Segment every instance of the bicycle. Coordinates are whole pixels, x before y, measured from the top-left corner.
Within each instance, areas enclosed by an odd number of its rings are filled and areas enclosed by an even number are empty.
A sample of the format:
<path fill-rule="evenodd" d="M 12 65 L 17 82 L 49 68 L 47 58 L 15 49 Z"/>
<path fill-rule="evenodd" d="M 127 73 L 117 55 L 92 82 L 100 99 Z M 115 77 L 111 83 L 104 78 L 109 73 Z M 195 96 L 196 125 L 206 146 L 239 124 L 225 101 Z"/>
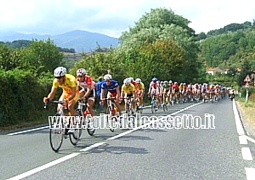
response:
<path fill-rule="evenodd" d="M 155 95 L 152 96 L 151 105 L 151 112 L 154 113 L 156 112 L 157 106 L 156 99 Z"/>
<path fill-rule="evenodd" d="M 127 98 L 122 98 L 127 100 L 126 103 L 126 110 L 127 116 L 128 126 L 130 127 L 134 127 L 135 123 L 135 119 L 133 105 L 131 99 L 132 101 L 132 97 L 125 97 Z"/>
<path fill-rule="evenodd" d="M 58 112 L 54 115 L 56 116 L 49 116 L 49 124 L 50 134 L 49 132 L 50 145 L 53 151 L 58 152 L 62 145 L 64 137 L 66 139 L 67 139 L 69 135 L 70 142 L 75 146 L 77 145 L 79 139 L 79 135 L 80 131 L 79 127 L 76 127 L 81 123 L 75 119 L 76 126 L 74 127 L 70 126 L 73 124 L 72 121 L 74 117 L 66 115 L 69 111 L 67 107 L 64 108 L 63 103 L 63 101 L 49 101 L 49 103 L 51 103 L 58 104 L 59 108 Z M 47 102 L 44 106 L 45 110 L 46 108 L 47 110 L 48 104 Z M 69 132 L 70 128 L 74 128 L 74 130 L 73 132 Z"/>
<path fill-rule="evenodd" d="M 95 132 L 95 129 L 90 127 L 89 123 L 91 122 L 90 117 L 92 120 L 92 117 L 88 110 L 88 105 L 86 101 L 85 102 L 82 100 L 78 100 L 78 106 L 76 110 L 77 114 L 81 117 L 83 117 L 81 123 L 80 122 L 80 127 L 81 129 L 79 134 L 79 138 L 81 137 L 82 131 L 83 129 L 87 129 L 88 134 L 92 137 Z"/>
<path fill-rule="evenodd" d="M 114 132 L 115 128 L 119 125 L 117 124 L 121 124 L 121 122 L 118 122 L 118 119 L 116 115 L 117 113 L 117 107 L 115 101 L 116 98 L 114 97 L 108 97 L 110 98 L 105 98 L 105 100 L 109 101 L 107 102 L 108 104 L 106 109 L 107 119 L 107 123 L 109 126 L 110 131 L 113 132 Z"/>
<path fill-rule="evenodd" d="M 163 95 L 163 101 L 162 105 L 164 113 L 166 111 L 168 111 L 167 102 L 166 104 L 167 100 L 167 97 L 165 92 Z"/>
<path fill-rule="evenodd" d="M 144 105 L 140 106 L 139 105 L 139 99 L 138 98 L 134 101 L 136 101 L 136 112 L 140 114 L 144 113 L 143 112 L 143 107 L 142 106 Z"/>

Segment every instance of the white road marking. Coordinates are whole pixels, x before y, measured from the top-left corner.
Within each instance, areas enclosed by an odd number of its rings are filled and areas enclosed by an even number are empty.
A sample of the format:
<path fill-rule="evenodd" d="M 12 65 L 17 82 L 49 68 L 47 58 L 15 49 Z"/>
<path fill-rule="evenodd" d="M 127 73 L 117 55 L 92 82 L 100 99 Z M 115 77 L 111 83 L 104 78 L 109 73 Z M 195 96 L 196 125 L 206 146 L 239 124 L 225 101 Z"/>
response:
<path fill-rule="evenodd" d="M 247 140 L 253 143 L 255 143 L 255 140 L 252 138 L 248 136 L 245 136 Z"/>
<path fill-rule="evenodd" d="M 241 148 L 242 154 L 242 156 L 244 160 L 253 160 L 253 158 L 251 154 L 250 148 L 248 147 L 243 147 Z"/>
<path fill-rule="evenodd" d="M 244 136 L 239 136 L 239 140 L 240 144 L 244 145 L 249 143 L 247 141 L 247 136 L 243 135 Z"/>
<path fill-rule="evenodd" d="M 152 122 L 145 124 L 133 129 L 127 131 L 117 135 L 110 138 L 106 139 L 106 141 L 99 142 L 94 144 L 90 146 L 80 150 L 80 152 L 70 154 L 56 160 L 50 162 L 46 164 L 33 169 L 19 175 L 13 177 L 7 180 L 15 180 L 24 178 L 39 172 L 44 170 L 48 168 L 56 165 L 65 161 L 73 158 L 79 155 L 83 152 L 85 152 L 97 147 L 98 147 L 107 143 L 107 141 L 116 139 L 128 134 L 132 133 L 132 132 L 140 129 L 145 127 L 149 124 L 154 123 Z M 200 103 L 196 103 L 196 104 L 189 106 L 176 112 L 171 114 L 172 115 L 182 112 L 197 105 L 202 104 Z M 19 132 L 19 134 L 22 133 L 24 133 L 24 131 Z M 26 132 L 30 132 L 32 131 L 28 131 Z"/>
<path fill-rule="evenodd" d="M 238 113 L 237 106 L 236 108 L 236 103 L 233 99 L 233 108 L 235 119 L 236 126 L 237 132 L 240 136 L 243 135 L 245 135 L 243 127 L 241 121 L 240 117 Z"/>
<path fill-rule="evenodd" d="M 245 168 L 247 180 L 254 180 L 255 178 L 255 168 Z"/>
<path fill-rule="evenodd" d="M 36 128 L 22 131 L 12 133 L 6 134 L 10 136 L 26 133 L 36 131 L 49 128 L 49 126 L 43 126 L 45 127 Z"/>
<path fill-rule="evenodd" d="M 46 164 L 33 169 L 17 176 L 13 177 L 7 180 L 16 180 L 24 178 L 36 173 L 48 168 L 60 163 L 61 163 L 67 160 L 75 157 L 79 155 L 81 153 L 73 153 L 58 159 Z"/>

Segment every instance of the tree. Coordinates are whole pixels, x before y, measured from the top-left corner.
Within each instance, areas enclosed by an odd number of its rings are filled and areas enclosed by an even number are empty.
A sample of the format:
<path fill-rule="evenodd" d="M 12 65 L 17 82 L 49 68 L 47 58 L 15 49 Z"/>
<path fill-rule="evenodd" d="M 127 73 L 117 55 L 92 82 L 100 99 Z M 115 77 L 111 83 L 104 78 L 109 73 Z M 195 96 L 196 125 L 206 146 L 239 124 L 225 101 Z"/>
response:
<path fill-rule="evenodd" d="M 238 83 L 239 87 L 243 86 L 244 84 L 244 80 L 246 76 L 251 74 L 251 65 L 248 59 L 244 59 L 242 63 L 241 70 L 241 71 L 238 77 Z"/>
<path fill-rule="evenodd" d="M 12 50 L 14 49 L 8 48 L 8 47 L 4 45 L 0 45 L 0 68 L 5 70 L 8 71 L 6 70 L 11 70 L 16 68 L 20 66 L 21 64 L 20 57 L 20 53 L 17 51 Z"/>
<path fill-rule="evenodd" d="M 168 76 L 171 76 L 173 72 L 178 72 L 180 77 L 175 76 L 178 80 L 191 81 L 195 77 L 199 76 L 198 68 L 201 68 L 201 63 L 197 60 L 198 46 L 194 38 L 195 36 L 194 30 L 189 27 L 188 25 L 190 21 L 176 14 L 171 10 L 160 8 L 156 9 L 152 9 L 150 13 L 147 13 L 131 28 L 120 36 L 121 43 L 117 50 L 119 52 L 125 52 L 126 56 L 125 62 L 134 74 L 133 63 L 134 61 L 137 68 L 137 62 L 142 61 L 143 65 L 140 69 L 148 68 L 152 72 L 156 72 L 159 74 L 168 74 L 164 72 L 169 72 Z M 178 64 L 174 64 L 175 59 L 168 57 L 173 57 L 178 54 L 180 55 L 182 62 L 182 68 Z M 165 70 L 167 68 L 171 69 L 171 72 Z M 162 52 L 164 52 L 167 57 L 164 57 Z M 141 75 L 147 76 L 148 73 Z M 147 51 L 142 50 L 141 47 Z M 154 48 L 160 48 L 157 50 Z M 166 79 L 173 78 L 169 77 Z M 155 66 L 150 66 L 152 64 Z"/>
<path fill-rule="evenodd" d="M 49 38 L 48 40 L 44 41 L 38 41 L 34 40 L 28 48 L 22 50 L 21 52 L 22 64 L 20 68 L 24 69 L 28 69 L 32 70 L 35 74 L 40 75 L 42 71 L 43 72 L 53 72 L 53 71 L 56 67 L 61 65 L 63 58 L 63 54 L 59 52 L 57 47 L 53 43 Z"/>

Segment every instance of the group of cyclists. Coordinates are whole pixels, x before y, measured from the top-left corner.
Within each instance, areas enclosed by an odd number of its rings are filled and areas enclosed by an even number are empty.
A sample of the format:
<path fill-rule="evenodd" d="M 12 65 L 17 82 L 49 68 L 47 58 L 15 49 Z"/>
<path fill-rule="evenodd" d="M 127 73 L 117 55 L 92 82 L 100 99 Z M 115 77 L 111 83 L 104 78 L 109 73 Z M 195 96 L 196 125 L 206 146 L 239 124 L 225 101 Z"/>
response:
<path fill-rule="evenodd" d="M 82 100 L 88 104 L 88 110 L 92 117 L 95 115 L 93 108 L 97 98 L 102 107 L 105 103 L 105 99 L 114 98 L 119 116 L 122 116 L 122 110 L 120 104 L 123 100 L 125 103 L 125 111 L 128 98 L 131 101 L 134 114 L 136 109 L 142 108 L 143 104 L 143 99 L 145 92 L 144 84 L 140 78 L 135 79 L 132 77 L 125 78 L 121 87 L 118 82 L 112 78 L 110 72 L 103 77 L 103 81 L 95 82 L 92 79 L 87 73 L 85 69 L 83 68 L 78 69 L 76 73 L 76 77 L 67 73 L 66 67 L 57 67 L 54 71 L 54 78 L 51 90 L 47 96 L 43 98 L 43 102 L 46 103 L 54 98 L 56 92 L 58 87 L 63 89 L 62 95 L 60 96 L 59 100 L 64 102 L 68 108 L 70 117 L 76 115 L 75 106 L 78 100 Z M 156 98 L 157 108 L 164 104 L 172 105 L 189 101 L 210 100 L 215 101 L 225 97 L 229 90 L 220 85 L 210 85 L 205 83 L 201 84 L 195 83 L 196 84 L 188 83 L 190 84 L 167 81 L 159 81 L 155 76 L 149 84 L 148 95 L 151 98 Z M 93 121 L 90 122 L 90 127 L 93 128 Z"/>
<path fill-rule="evenodd" d="M 78 100 L 82 100 L 88 104 L 88 110 L 92 117 L 95 115 L 93 109 L 96 98 L 100 100 L 100 105 L 104 105 L 105 99 L 114 98 L 118 113 L 121 116 L 122 112 L 120 104 L 123 100 L 126 102 L 127 98 L 131 98 L 131 101 L 133 105 L 133 109 L 137 108 L 136 106 L 143 106 L 144 85 L 139 77 L 135 80 L 131 77 L 125 79 L 121 87 L 118 82 L 112 78 L 111 74 L 107 74 L 103 77 L 103 81 L 95 83 L 92 79 L 87 73 L 85 69 L 83 68 L 78 69 L 76 73 L 76 77 L 67 73 L 66 67 L 57 67 L 54 71 L 54 78 L 51 90 L 47 96 L 43 98 L 43 102 L 47 103 L 54 98 L 58 87 L 64 89 L 58 101 L 63 101 L 66 107 L 68 108 L 70 116 L 76 116 L 75 106 Z M 89 126 L 93 129 L 93 119 Z M 96 93 L 97 90 L 101 93 Z M 97 98 L 96 96 L 101 96 Z"/>
<path fill-rule="evenodd" d="M 197 83 L 192 84 L 192 83 L 187 84 L 185 83 L 172 82 L 172 80 L 168 81 L 160 81 L 155 77 L 154 77 L 151 82 L 149 86 L 148 95 L 151 97 L 155 96 L 158 107 L 160 107 L 160 105 L 167 104 L 172 105 L 180 103 L 189 102 L 196 101 L 194 102 L 202 101 L 204 102 L 208 100 L 213 102 L 224 98 L 228 95 L 230 90 L 223 86 L 219 84 L 213 85 L 215 84 L 209 84 L 205 83 L 201 84 Z"/>

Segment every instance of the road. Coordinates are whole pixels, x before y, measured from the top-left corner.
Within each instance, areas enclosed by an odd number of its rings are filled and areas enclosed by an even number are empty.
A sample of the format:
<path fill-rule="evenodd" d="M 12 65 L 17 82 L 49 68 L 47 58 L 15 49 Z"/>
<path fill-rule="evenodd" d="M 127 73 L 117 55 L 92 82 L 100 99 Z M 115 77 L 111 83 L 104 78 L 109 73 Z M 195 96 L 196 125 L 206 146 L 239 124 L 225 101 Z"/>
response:
<path fill-rule="evenodd" d="M 242 126 L 235 110 L 235 104 L 228 99 L 219 102 L 211 103 L 185 103 L 170 107 L 168 111 L 164 113 L 161 108 L 155 115 L 160 116 L 168 116 L 175 120 L 170 125 L 151 128 L 141 126 L 132 130 L 127 130 L 117 129 L 113 133 L 108 130 L 104 129 L 97 130 L 94 136 L 90 136 L 84 131 L 81 139 L 76 147 L 72 146 L 68 140 L 64 140 L 64 142 L 59 153 L 54 153 L 49 146 L 49 132 L 48 128 L 44 128 L 29 132 L 19 132 L 15 134 L 0 135 L 1 146 L 0 153 L 0 159 L 1 165 L 0 169 L 1 179 L 52 179 L 167 179 L 214 179 L 231 180 L 254 179 L 255 164 L 252 157 L 255 156 L 254 137 L 246 133 Z M 187 117 L 184 115 L 191 115 L 188 117 L 200 117 L 203 126 L 198 126 L 195 122 L 200 122 L 190 118 L 188 124 L 180 123 L 177 117 Z M 145 109 L 142 116 L 151 116 L 150 109 Z M 154 125 L 162 125 L 164 121 L 154 122 Z"/>

